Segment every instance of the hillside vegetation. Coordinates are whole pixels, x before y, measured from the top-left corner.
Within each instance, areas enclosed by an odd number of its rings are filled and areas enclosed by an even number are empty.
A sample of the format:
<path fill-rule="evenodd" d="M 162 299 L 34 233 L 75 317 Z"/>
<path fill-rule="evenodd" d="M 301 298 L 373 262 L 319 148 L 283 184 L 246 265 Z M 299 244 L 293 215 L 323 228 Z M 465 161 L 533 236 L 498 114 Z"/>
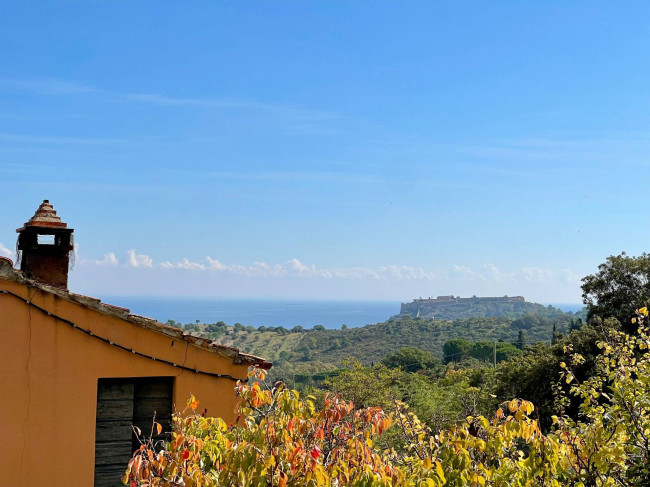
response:
<path fill-rule="evenodd" d="M 194 396 L 188 400 L 189 418 L 180 413 L 174 418 L 174 439 L 160 452 L 151 438 L 145 439 L 129 465 L 126 479 L 134 485 L 197 485 L 360 486 L 502 486 L 506 485 L 573 486 L 650 486 L 650 352 L 650 291 L 650 255 L 633 258 L 624 255 L 609 258 L 597 273 L 582 280 L 590 319 L 585 324 L 574 315 L 505 317 L 435 320 L 405 316 L 357 329 L 252 328 L 237 324 L 188 325 L 189 329 L 277 360 L 268 381 L 260 371 L 250 382 L 236 386 L 241 401 L 238 412 L 243 421 L 228 426 L 222 419 L 204 417 Z M 631 302 L 645 304 L 637 309 L 615 305 L 630 296 Z M 313 369 L 312 374 L 299 372 L 300 367 Z M 360 360 L 343 360 L 351 354 Z"/>
<path fill-rule="evenodd" d="M 647 486 L 650 479 L 650 380 L 648 311 L 645 306 L 636 312 L 637 335 L 622 333 L 618 321 L 609 319 L 601 330 L 588 325 L 562 339 L 560 362 L 550 368 L 543 350 L 527 347 L 527 357 L 492 368 L 449 370 L 442 376 L 431 376 L 424 370 L 413 373 L 401 368 L 354 366 L 323 384 L 327 389 L 304 394 L 286 387 L 286 381 L 265 382 L 263 372 L 252 375 L 252 383 L 237 383 L 238 422 L 227 424 L 222 418 L 208 418 L 193 395 L 186 401 L 189 407 L 173 416 L 173 440 L 161 446 L 150 437 L 137 438 L 142 443 L 129 462 L 123 482 L 133 486 L 213 486 L 224 485 L 297 487 L 302 486 L 432 487 L 573 486 Z M 538 363 L 549 381 L 535 381 L 537 388 L 555 384 L 552 396 L 535 405 L 521 389 L 505 397 L 499 395 L 505 369 L 517 371 L 515 386 L 532 377 L 526 364 Z M 572 351 L 582 343 L 592 350 L 586 355 Z"/>
<path fill-rule="evenodd" d="M 502 317 L 517 318 L 527 315 L 534 314 L 551 318 L 562 315 L 562 311 L 552 306 L 546 306 L 536 303 L 525 301 L 523 297 L 483 297 L 461 298 L 450 296 L 433 299 L 417 299 L 410 303 L 402 303 L 401 314 L 406 314 L 414 317 L 433 318 L 443 320 L 451 320 L 476 317 Z"/>
<path fill-rule="evenodd" d="M 308 330 L 298 326 L 288 330 L 282 327 L 261 327 L 256 329 L 238 324 L 231 327 L 222 322 L 206 325 L 193 324 L 185 326 L 190 332 L 211 338 L 224 345 L 235 346 L 244 352 L 262 356 L 274 362 L 274 374 L 288 375 L 325 373 L 339 368 L 345 359 L 352 357 L 364 365 L 371 365 L 380 361 L 388 355 L 405 347 L 414 347 L 430 352 L 442 360 L 448 361 L 444 351 L 445 344 L 458 338 L 470 342 L 490 343 L 485 360 L 492 360 L 491 346 L 492 342 L 518 343 L 520 349 L 523 345 L 552 341 L 554 329 L 558 333 L 565 332 L 579 321 L 570 313 L 555 312 L 552 318 L 538 314 L 526 315 L 515 319 L 508 317 L 479 317 L 451 320 L 416 318 L 409 316 L 396 316 L 385 322 L 357 328 L 326 329 L 320 325 Z"/>

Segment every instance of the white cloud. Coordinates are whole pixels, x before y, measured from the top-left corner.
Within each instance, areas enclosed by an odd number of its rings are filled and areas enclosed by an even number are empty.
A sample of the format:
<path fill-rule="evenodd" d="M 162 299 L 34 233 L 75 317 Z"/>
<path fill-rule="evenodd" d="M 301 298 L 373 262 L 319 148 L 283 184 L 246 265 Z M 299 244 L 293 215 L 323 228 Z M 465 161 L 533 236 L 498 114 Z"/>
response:
<path fill-rule="evenodd" d="M 428 272 L 421 268 L 417 267 L 405 266 L 390 265 L 385 267 L 380 268 L 380 271 L 390 277 L 407 280 L 414 279 L 431 280 L 435 280 L 437 276 L 432 272 Z"/>
<path fill-rule="evenodd" d="M 14 257 L 14 252 L 10 249 L 4 246 L 2 242 L 0 242 L 0 254 L 2 254 L 13 259 Z"/>
<path fill-rule="evenodd" d="M 227 267 L 224 263 L 223 265 L 219 260 L 213 259 L 212 258 L 208 256 L 207 259 L 209 266 L 210 269 L 219 270 L 223 270 L 227 269 L 228 265 Z"/>
<path fill-rule="evenodd" d="M 350 268 L 335 268 L 328 272 L 332 274 L 331 278 L 332 277 L 347 279 L 372 279 L 376 280 L 382 278 L 381 270 L 376 270 L 368 268 L 358 267 L 352 267 Z"/>
<path fill-rule="evenodd" d="M 467 280 L 472 281 L 476 279 L 476 274 L 473 270 L 466 266 L 456 265 L 452 265 L 452 276 L 463 280 Z"/>
<path fill-rule="evenodd" d="M 128 265 L 132 267 L 141 267 L 150 268 L 153 266 L 153 262 L 152 258 L 147 255 L 143 254 L 137 254 L 134 249 L 127 250 L 128 260 Z"/>
<path fill-rule="evenodd" d="M 312 264 L 311 266 L 303 264 L 303 263 L 295 257 L 287 262 L 287 266 L 290 273 L 295 275 L 307 277 L 323 277 L 328 278 L 332 277 L 332 271 L 325 269 L 320 269 Z"/>
<path fill-rule="evenodd" d="M 249 265 L 228 264 L 208 256 L 205 260 L 197 262 L 184 258 L 176 262 L 166 261 L 155 264 L 152 258 L 145 254 L 138 254 L 133 248 L 127 252 L 127 259 L 124 265 L 135 268 L 150 268 L 157 267 L 164 270 L 182 270 L 198 272 L 205 272 L 226 273 L 232 275 L 246 277 L 271 278 L 293 277 L 304 278 L 331 279 L 399 280 L 420 280 L 431 281 L 437 279 L 434 273 L 419 267 L 394 265 L 387 265 L 376 268 L 358 267 L 320 267 L 313 264 L 306 264 L 295 257 L 281 264 L 271 264 L 264 262 L 256 261 Z M 81 262 L 86 265 L 109 266 L 116 266 L 121 265 L 114 252 L 109 252 L 101 259 L 85 259 Z"/>
<path fill-rule="evenodd" d="M 535 267 L 525 267 L 521 269 L 521 274 L 524 280 L 529 281 L 538 281 L 547 282 L 552 280 L 556 276 L 552 270 Z"/>
<path fill-rule="evenodd" d="M 105 254 L 103 258 L 98 260 L 94 261 L 93 262 L 98 265 L 116 266 L 120 263 L 119 262 L 116 256 L 113 252 L 109 252 Z"/>
<path fill-rule="evenodd" d="M 526 266 L 512 272 L 503 272 L 493 264 L 487 263 L 480 266 L 480 270 L 476 271 L 467 266 L 455 265 L 452 266 L 451 277 L 461 281 L 479 281 L 497 283 L 501 283 L 506 281 L 515 282 L 525 282 L 529 283 L 538 282 L 545 283 L 555 281 L 570 282 L 579 280 L 574 273 L 567 269 L 564 269 L 560 271 L 532 266 Z"/>
<path fill-rule="evenodd" d="M 194 271 L 201 271 L 206 269 L 205 265 L 200 263 L 192 262 L 188 258 L 183 258 L 181 261 L 174 263 L 167 261 L 160 263 L 159 266 L 165 269 L 172 269 L 176 268 Z"/>
<path fill-rule="evenodd" d="M 102 259 L 93 260 L 87 259 L 82 260 L 81 264 L 114 267 L 123 265 L 134 268 L 151 268 L 156 267 L 162 270 L 175 270 L 208 273 L 220 273 L 249 278 L 296 278 L 334 280 L 413 281 L 440 281 L 439 277 L 432 271 L 419 267 L 392 264 L 373 268 L 356 266 L 346 267 L 320 267 L 313 264 L 307 264 L 296 258 L 278 264 L 256 261 L 248 265 L 228 264 L 209 256 L 204 261 L 193 261 L 185 257 L 175 262 L 167 260 L 156 264 L 149 255 L 137 253 L 135 249 L 129 249 L 126 260 L 122 265 L 114 252 L 106 253 Z M 492 263 L 486 263 L 475 268 L 463 265 L 452 265 L 449 273 L 446 277 L 459 282 L 467 282 L 484 283 L 480 286 L 509 283 L 545 283 L 554 282 L 571 283 L 578 282 L 579 278 L 569 269 L 555 270 L 532 266 L 522 267 L 511 272 L 504 272 Z M 12 256 L 12 252 L 0 243 L 0 252 Z"/>
<path fill-rule="evenodd" d="M 511 275 L 502 273 L 496 266 L 490 263 L 485 263 L 482 267 L 486 274 L 482 274 L 481 277 L 486 280 L 495 281 L 500 281 L 505 280 L 512 277 Z"/>
<path fill-rule="evenodd" d="M 568 269 L 562 269 L 560 272 L 560 276 L 563 281 L 569 283 L 577 283 L 581 282 L 581 278 L 572 271 Z"/>
<path fill-rule="evenodd" d="M 224 272 L 235 275 L 239 275 L 247 277 L 280 277 L 288 275 L 288 270 L 283 266 L 279 264 L 271 265 L 264 262 L 255 262 L 251 265 L 231 265 L 225 264 L 218 260 L 208 256 L 206 259 L 208 263 L 207 270 L 219 272 Z"/>

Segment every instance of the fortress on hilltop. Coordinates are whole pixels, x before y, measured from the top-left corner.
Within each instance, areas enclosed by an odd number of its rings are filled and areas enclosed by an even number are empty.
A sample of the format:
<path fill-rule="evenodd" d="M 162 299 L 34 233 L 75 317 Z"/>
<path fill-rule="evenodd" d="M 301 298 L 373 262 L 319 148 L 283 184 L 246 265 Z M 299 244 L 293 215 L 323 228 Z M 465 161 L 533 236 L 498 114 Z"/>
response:
<path fill-rule="evenodd" d="M 416 317 L 437 317 L 444 318 L 451 312 L 476 308 L 480 308 L 482 312 L 477 315 L 490 316 L 497 316 L 514 312 L 521 312 L 528 304 L 523 296 L 481 297 L 474 296 L 466 298 L 450 295 L 434 297 L 414 299 L 411 303 L 402 303 L 400 314 L 406 314 Z"/>

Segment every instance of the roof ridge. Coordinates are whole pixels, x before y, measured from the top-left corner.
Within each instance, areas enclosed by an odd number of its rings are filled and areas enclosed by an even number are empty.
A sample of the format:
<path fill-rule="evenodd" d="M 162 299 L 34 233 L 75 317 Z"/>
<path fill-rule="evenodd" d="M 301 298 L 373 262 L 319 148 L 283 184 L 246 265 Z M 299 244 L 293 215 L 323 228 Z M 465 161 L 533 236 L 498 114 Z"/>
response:
<path fill-rule="evenodd" d="M 182 329 L 161 323 L 154 319 L 132 314 L 129 309 L 104 303 L 100 299 L 82 295 L 48 285 L 28 278 L 21 272 L 13 268 L 9 259 L 0 259 L 0 279 L 5 279 L 32 287 L 102 313 L 122 319 L 130 323 L 186 342 L 209 351 L 230 357 L 234 363 L 246 364 L 265 369 L 272 368 L 272 363 L 261 357 L 241 352 L 238 348 L 226 346 L 209 339 L 185 333 Z"/>

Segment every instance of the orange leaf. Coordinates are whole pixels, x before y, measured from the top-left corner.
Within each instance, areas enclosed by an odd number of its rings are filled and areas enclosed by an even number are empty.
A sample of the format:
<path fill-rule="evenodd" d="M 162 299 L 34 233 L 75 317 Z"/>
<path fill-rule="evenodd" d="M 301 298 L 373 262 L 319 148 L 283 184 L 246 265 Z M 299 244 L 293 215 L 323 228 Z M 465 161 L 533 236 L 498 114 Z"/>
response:
<path fill-rule="evenodd" d="M 155 423 L 158 436 L 159 435 L 160 435 L 162 431 L 162 427 L 161 424 L 157 423 Z"/>

